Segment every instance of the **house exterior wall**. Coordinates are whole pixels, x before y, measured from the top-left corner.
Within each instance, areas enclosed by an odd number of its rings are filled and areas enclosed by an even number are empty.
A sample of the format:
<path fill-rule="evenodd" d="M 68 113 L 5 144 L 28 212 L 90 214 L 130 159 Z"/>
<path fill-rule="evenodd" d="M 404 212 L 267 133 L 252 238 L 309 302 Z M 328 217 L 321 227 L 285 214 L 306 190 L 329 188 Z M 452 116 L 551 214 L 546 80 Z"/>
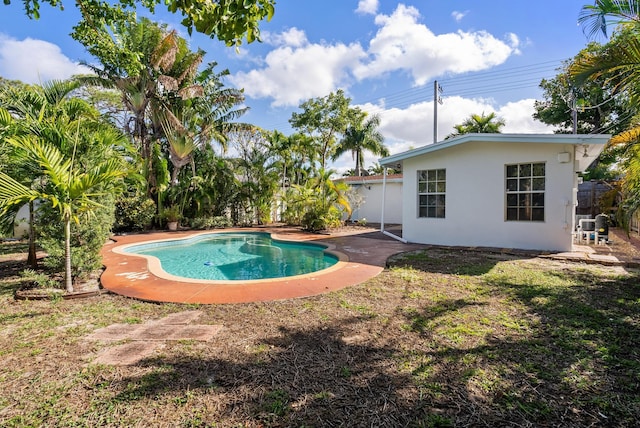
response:
<path fill-rule="evenodd" d="M 382 219 L 383 182 L 370 182 L 364 184 L 348 183 L 355 188 L 358 194 L 363 197 L 363 201 L 360 207 L 353 210 L 351 218 L 354 222 L 364 218 L 370 223 L 380 223 Z M 385 224 L 400 224 L 402 221 L 402 214 L 403 202 L 402 197 L 403 185 L 401 180 L 395 180 L 386 182 L 385 208 L 384 219 Z"/>
<path fill-rule="evenodd" d="M 17 238 L 22 238 L 28 236 L 29 232 L 29 205 L 27 204 L 21 207 L 15 217 L 14 224 L 13 236 Z"/>
<path fill-rule="evenodd" d="M 573 145 L 533 143 L 470 142 L 406 159 L 403 165 L 404 184 L 403 219 L 403 237 L 410 242 L 454 246 L 474 246 L 562 251 L 570 251 L 572 244 L 572 224 L 575 196 L 574 150 Z M 505 165 L 530 162 L 545 162 L 545 218 L 544 222 L 506 221 Z M 446 168 L 446 218 L 418 218 L 417 170 Z M 569 161 L 558 159 L 559 152 L 569 152 Z"/>

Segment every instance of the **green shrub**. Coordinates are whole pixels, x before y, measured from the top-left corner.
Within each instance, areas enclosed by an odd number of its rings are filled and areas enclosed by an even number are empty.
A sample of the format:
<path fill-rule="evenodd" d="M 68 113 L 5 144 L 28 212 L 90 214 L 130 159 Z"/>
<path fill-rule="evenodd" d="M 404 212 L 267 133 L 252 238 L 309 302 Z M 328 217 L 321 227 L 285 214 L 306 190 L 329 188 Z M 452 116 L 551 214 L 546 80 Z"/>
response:
<path fill-rule="evenodd" d="M 341 214 L 340 210 L 332 206 L 327 207 L 323 207 L 319 205 L 314 205 L 303 216 L 301 224 L 303 228 L 309 231 L 318 231 L 332 228 L 336 228 L 342 225 Z"/>
<path fill-rule="evenodd" d="M 154 202 L 145 195 L 135 195 L 127 196 L 123 195 L 115 204 L 115 221 L 113 227 L 113 231 L 120 232 L 140 231 L 147 230 L 151 226 L 156 214 L 156 206 Z"/>
<path fill-rule="evenodd" d="M 194 229 L 202 229 L 206 230 L 218 228 L 224 228 L 233 226 L 231 220 L 224 216 L 212 216 L 210 217 L 201 217 L 195 218 L 190 220 L 190 227 Z"/>
<path fill-rule="evenodd" d="M 72 278 L 86 279 L 93 272 L 102 267 L 102 260 L 100 254 L 101 249 L 109 237 L 114 220 L 114 205 L 113 196 L 99 201 L 103 208 L 95 209 L 91 215 L 79 217 L 79 223 L 71 221 L 71 248 Z M 64 226 L 57 209 L 52 208 L 50 204 L 44 204 L 39 208 L 38 225 L 37 229 L 39 233 L 38 242 L 40 246 L 48 255 L 44 260 L 44 265 L 59 272 L 64 271 Z"/>
<path fill-rule="evenodd" d="M 32 283 L 35 287 L 44 288 L 62 288 L 62 284 L 48 275 L 43 273 L 39 273 L 31 269 L 24 269 L 20 274 L 21 278 Z"/>

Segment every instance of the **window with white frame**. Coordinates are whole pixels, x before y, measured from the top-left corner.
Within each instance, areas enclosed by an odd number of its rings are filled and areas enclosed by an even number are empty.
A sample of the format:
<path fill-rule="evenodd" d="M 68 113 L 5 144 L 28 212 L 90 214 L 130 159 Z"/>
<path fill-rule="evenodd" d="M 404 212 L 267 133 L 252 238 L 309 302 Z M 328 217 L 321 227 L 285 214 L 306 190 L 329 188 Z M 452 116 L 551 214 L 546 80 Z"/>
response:
<path fill-rule="evenodd" d="M 418 178 L 418 217 L 433 218 L 444 218 L 446 205 L 446 169 L 431 169 L 429 170 L 420 170 L 417 172 Z"/>
<path fill-rule="evenodd" d="M 545 163 L 522 163 L 516 164 L 506 165 L 506 221 L 545 221 Z"/>

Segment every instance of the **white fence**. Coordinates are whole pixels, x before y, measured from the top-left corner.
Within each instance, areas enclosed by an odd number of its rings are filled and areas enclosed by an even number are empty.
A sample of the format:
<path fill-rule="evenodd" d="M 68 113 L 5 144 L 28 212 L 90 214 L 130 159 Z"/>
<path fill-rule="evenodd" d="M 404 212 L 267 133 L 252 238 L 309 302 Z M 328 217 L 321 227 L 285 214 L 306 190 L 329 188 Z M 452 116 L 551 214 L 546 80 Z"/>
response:
<path fill-rule="evenodd" d="M 640 234 L 640 211 L 637 211 L 634 216 L 633 215 L 630 224 L 630 230 Z"/>

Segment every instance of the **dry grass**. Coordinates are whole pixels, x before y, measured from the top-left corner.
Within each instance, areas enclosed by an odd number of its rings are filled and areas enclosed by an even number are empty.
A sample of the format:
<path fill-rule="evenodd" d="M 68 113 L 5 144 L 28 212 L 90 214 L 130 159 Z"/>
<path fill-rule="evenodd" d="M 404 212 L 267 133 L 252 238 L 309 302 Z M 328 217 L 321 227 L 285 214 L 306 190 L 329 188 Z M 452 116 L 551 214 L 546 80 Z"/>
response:
<path fill-rule="evenodd" d="M 324 427 L 342 426 L 425 427 L 470 426 L 576 426 L 636 426 L 640 416 L 640 287 L 637 273 L 596 265 L 564 264 L 549 260 L 517 258 L 458 251 L 431 250 L 397 257 L 381 275 L 361 285 L 317 297 L 266 303 L 209 306 L 159 305 L 108 295 L 73 301 L 13 301 L 13 291 L 21 285 L 20 263 L 0 259 L 0 426 L 17 426 Z M 91 363 L 109 344 L 85 339 L 94 330 L 115 323 L 142 323 L 192 308 L 203 312 L 197 324 L 222 324 L 225 328 L 209 342 L 183 341 L 166 343 L 155 355 L 131 366 L 104 366 Z"/>

